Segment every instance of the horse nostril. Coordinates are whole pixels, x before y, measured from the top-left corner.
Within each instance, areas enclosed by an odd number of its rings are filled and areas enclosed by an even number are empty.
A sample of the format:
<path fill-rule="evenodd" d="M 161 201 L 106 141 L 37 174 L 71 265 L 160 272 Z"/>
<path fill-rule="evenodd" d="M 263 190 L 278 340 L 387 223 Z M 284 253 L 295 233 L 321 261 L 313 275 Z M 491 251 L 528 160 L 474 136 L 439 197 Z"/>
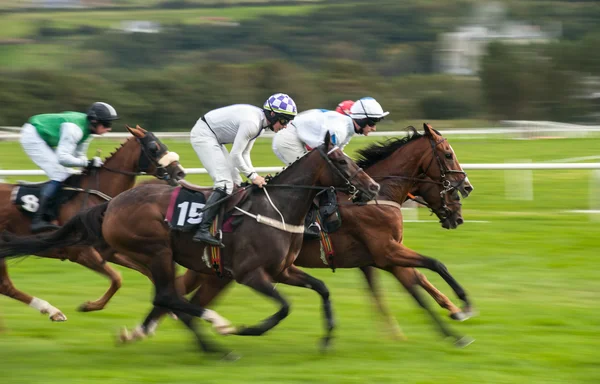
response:
<path fill-rule="evenodd" d="M 186 174 L 184 173 L 186 172 L 181 171 L 177 172 L 176 177 L 176 178 L 180 180 L 185 178 Z"/>
<path fill-rule="evenodd" d="M 464 222 L 463 218 L 458 218 L 456 221 L 458 225 L 462 225 Z"/>

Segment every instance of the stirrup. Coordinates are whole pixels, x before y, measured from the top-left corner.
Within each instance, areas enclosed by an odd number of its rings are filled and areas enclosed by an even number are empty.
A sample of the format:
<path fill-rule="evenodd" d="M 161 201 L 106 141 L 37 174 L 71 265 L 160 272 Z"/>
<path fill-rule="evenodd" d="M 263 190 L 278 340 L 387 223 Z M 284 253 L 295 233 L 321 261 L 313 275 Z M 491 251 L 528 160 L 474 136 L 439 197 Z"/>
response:
<path fill-rule="evenodd" d="M 213 246 L 217 246 L 221 248 L 225 247 L 223 243 L 218 239 L 213 236 L 207 231 L 198 231 L 193 237 L 193 241 L 198 242 L 203 242 L 209 245 Z"/>

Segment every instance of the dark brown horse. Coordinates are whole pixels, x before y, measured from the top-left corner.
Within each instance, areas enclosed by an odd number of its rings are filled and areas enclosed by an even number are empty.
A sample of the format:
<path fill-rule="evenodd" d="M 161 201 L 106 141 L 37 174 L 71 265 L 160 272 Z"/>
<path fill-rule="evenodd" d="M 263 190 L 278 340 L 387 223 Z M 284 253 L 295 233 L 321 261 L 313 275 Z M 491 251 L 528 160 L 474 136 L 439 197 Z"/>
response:
<path fill-rule="evenodd" d="M 443 307 L 447 309 L 454 320 L 464 320 L 471 316 L 472 310 L 465 296 L 458 296 L 466 302 L 463 312 L 428 281 L 424 275 L 415 269 L 402 267 L 393 258 L 410 258 L 415 252 L 401 245 L 403 228 L 401 211 L 398 206 L 406 200 L 409 191 L 421 195 L 439 219 L 444 228 L 454 228 L 462 223 L 461 206 L 457 191 L 442 178 L 437 181 L 414 176 L 419 164 L 410 163 L 413 143 L 426 142 L 427 138 L 414 132 L 410 136 L 372 145 L 358 152 L 361 159 L 357 162 L 373 178 L 380 181 L 381 189 L 378 199 L 392 202 L 397 205 L 340 205 L 342 227 L 330 236 L 335 254 L 332 264 L 321 256 L 320 240 L 305 239 L 294 266 L 313 268 L 361 268 L 377 305 L 386 318 L 388 324 L 398 337 L 402 337 L 401 331 L 380 298 L 374 280 L 373 267 L 382 268 L 393 274 L 411 295 L 430 315 L 445 336 L 452 336 L 459 347 L 468 344 L 471 340 L 454 334 L 429 307 L 416 287 L 421 285 Z M 188 294 L 201 285 L 199 290 L 193 297 L 191 301 L 205 308 L 232 280 L 189 270 L 178 279 L 183 291 Z M 128 341 L 146 336 L 140 330 L 153 331 L 159 319 L 152 317 L 146 319 L 141 327 L 130 334 L 122 334 L 122 341 Z M 462 169 L 449 145 L 445 144 L 443 156 L 448 167 Z M 461 192 L 465 197 L 472 191 L 472 187 L 467 180 L 461 187 Z M 396 248 L 395 255 L 386 255 L 385 250 L 390 246 Z M 434 140 L 441 143 L 441 139 L 434 131 L 430 131 L 434 136 Z M 339 194 L 338 201 L 346 200 L 343 194 Z M 298 273 L 293 266 L 289 273 Z"/>
<path fill-rule="evenodd" d="M 134 186 L 136 175 L 147 174 L 171 182 L 181 179 L 186 175 L 179 163 L 177 154 L 169 151 L 165 145 L 151 133 L 138 126 L 136 128 L 126 127 L 133 137 L 129 139 L 108 158 L 101 169 L 85 174 L 72 176 L 65 181 L 65 185 L 79 188 L 78 195 L 63 204 L 58 213 L 58 223 L 65 223 L 85 206 L 93 206 L 103 202 Z M 121 286 L 121 278 L 117 271 L 110 267 L 94 249 L 89 247 L 74 247 L 50 252 L 36 253 L 40 257 L 53 258 L 75 262 L 110 278 L 111 285 L 100 299 L 82 304 L 79 310 L 86 311 L 93 311 L 102 309 Z M 17 185 L 11 184 L 0 184 L 0 231 L 7 231 L 20 235 L 30 234 L 30 220 L 12 201 L 11 196 Z M 9 277 L 5 260 L 0 260 L 0 294 L 16 299 L 48 315 L 52 321 L 66 321 L 66 317 L 61 311 L 44 300 L 31 296 L 15 287 Z M 137 270 L 138 267 L 119 257 L 108 260 Z M 93 192 L 88 194 L 88 189 Z"/>
<path fill-rule="evenodd" d="M 254 189 L 248 198 L 255 216 L 245 218 L 234 233 L 223 235 L 223 257 L 231 261 L 230 272 L 235 280 L 280 303 L 280 310 L 255 326 L 235 328 L 213 311 L 192 304 L 177 293 L 175 287 L 175 263 L 202 273 L 211 271 L 201 256 L 205 246 L 192 241 L 192 232 L 171 232 L 165 220 L 173 189 L 167 186 L 146 184 L 122 193 L 109 202 L 80 213 L 53 234 L 25 237 L 5 236 L 5 242 L 0 245 L 0 257 L 26 254 L 74 245 L 93 244 L 103 241 L 119 253 L 150 270 L 156 288 L 153 312 L 158 313 L 165 309 L 174 312 L 195 335 L 203 351 L 215 351 L 219 350 L 204 340 L 192 322 L 194 315 L 211 322 L 220 333 L 254 336 L 261 335 L 274 327 L 289 314 L 289 303 L 273 286 L 273 281 L 298 286 L 296 277 L 287 272 L 301 248 L 304 229 L 304 219 L 317 192 L 331 186 L 356 188 L 362 202 L 376 197 L 380 187 L 337 147 L 333 146 L 327 133 L 324 143 L 272 179 L 269 185 L 261 190 Z M 324 299 L 324 310 L 327 321 L 326 342 L 330 339 L 334 324 L 328 294 Z M 324 283 L 303 272 L 303 278 L 327 290 Z"/>

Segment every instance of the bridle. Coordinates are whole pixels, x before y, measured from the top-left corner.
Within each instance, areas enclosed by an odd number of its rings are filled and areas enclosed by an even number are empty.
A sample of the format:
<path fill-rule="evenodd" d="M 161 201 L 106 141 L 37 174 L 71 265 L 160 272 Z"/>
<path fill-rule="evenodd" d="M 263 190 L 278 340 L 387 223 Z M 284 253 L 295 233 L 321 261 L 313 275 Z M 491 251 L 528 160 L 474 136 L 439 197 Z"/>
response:
<path fill-rule="evenodd" d="M 158 159 L 160 159 L 169 151 L 163 143 L 156 141 L 156 137 L 152 133 L 148 132 L 145 136 L 141 138 L 135 137 L 136 141 L 140 144 L 141 150 L 138 162 L 138 172 L 123 171 L 121 170 L 110 168 L 105 165 L 101 167 L 110 172 L 131 176 L 148 175 L 148 170 L 152 164 L 156 170 L 153 176 L 160 180 L 168 181 L 172 179 L 167 170 L 167 166 L 161 165 Z M 153 145 L 155 145 L 157 149 L 155 155 L 149 153 L 149 149 L 147 149 Z"/>
<path fill-rule="evenodd" d="M 330 160 L 329 155 L 337 150 L 342 150 L 337 146 L 335 146 L 330 150 L 326 153 L 320 145 L 317 149 L 323 158 L 336 174 L 339 177 L 345 182 L 346 187 L 342 189 L 338 188 L 338 190 L 344 190 L 350 195 L 349 200 L 354 200 L 359 192 L 357 188 L 352 184 L 352 180 L 360 173 L 365 171 L 360 167 L 352 174 L 348 174 L 344 171 L 341 170 Z"/>
<path fill-rule="evenodd" d="M 449 206 L 460 204 L 460 199 L 454 199 L 455 201 L 447 204 L 444 195 L 450 193 L 457 194 L 458 190 L 462 185 L 466 179 L 467 173 L 461 170 L 450 170 L 441 159 L 436 151 L 436 147 L 446 141 L 448 140 L 442 137 L 439 141 L 435 142 L 433 138 L 428 136 L 428 140 L 431 146 L 432 152 L 432 157 L 425 170 L 415 177 L 399 176 L 385 176 L 375 178 L 377 179 L 402 179 L 412 181 L 412 185 L 419 183 L 430 183 L 443 186 L 440 192 L 441 206 L 440 210 L 434 210 L 430 204 L 423 204 L 425 202 L 416 200 L 418 203 L 425 205 L 441 219 L 445 219 L 450 216 L 452 211 L 450 210 Z M 430 180 L 425 180 L 424 177 L 427 177 L 427 174 L 435 158 L 440 171 L 440 181 Z M 465 176 L 462 180 L 455 182 L 450 181 L 447 177 L 448 174 L 461 174 Z"/>

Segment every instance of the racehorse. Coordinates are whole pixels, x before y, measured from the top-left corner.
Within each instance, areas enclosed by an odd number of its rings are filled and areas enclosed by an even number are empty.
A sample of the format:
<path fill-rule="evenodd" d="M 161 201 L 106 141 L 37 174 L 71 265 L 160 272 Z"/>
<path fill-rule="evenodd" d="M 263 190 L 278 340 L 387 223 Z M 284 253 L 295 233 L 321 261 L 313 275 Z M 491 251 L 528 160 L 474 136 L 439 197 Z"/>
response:
<path fill-rule="evenodd" d="M 370 205 L 360 206 L 341 203 L 339 207 L 343 225 L 329 237 L 336 255 L 328 261 L 322 253 L 320 239 L 305 239 L 300 252 L 294 263 L 296 267 L 319 268 L 361 268 L 378 308 L 384 315 L 394 336 L 402 338 L 401 330 L 380 299 L 373 275 L 373 267 L 382 268 L 393 274 L 417 302 L 422 307 L 428 312 L 444 336 L 452 336 L 459 347 L 471 343 L 471 339 L 454 334 L 429 307 L 415 287 L 422 286 L 443 307 L 449 310 L 451 319 L 464 320 L 471 316 L 472 308 L 467 299 L 458 292 L 460 298 L 464 300 L 465 306 L 462 311 L 430 283 L 424 275 L 415 269 L 400 266 L 392 257 L 410 257 L 415 252 L 401 245 L 403 226 L 400 205 L 406 200 L 409 190 L 420 194 L 439 219 L 444 228 L 454 228 L 462 223 L 461 206 L 456 187 L 451 187 L 443 175 L 439 181 L 423 179 L 423 175 L 413 176 L 418 166 L 411 143 L 426 142 L 428 136 L 421 136 L 413 129 L 407 137 L 374 144 L 357 152 L 360 157 L 358 164 L 375 180 L 380 181 L 381 189 L 378 197 L 380 204 L 391 201 L 391 205 Z M 202 274 L 189 269 L 184 275 L 177 278 L 183 293 L 189 293 L 201 286 L 191 301 L 203 307 L 207 307 L 217 295 L 232 282 L 231 278 Z M 146 336 L 141 330 L 154 331 L 159 317 L 148 317 L 140 327 L 131 333 L 124 331 L 121 336 L 121 341 L 129 341 Z M 444 159 L 453 167 L 462 169 L 450 145 L 444 147 Z M 460 193 L 467 197 L 473 189 L 467 179 L 460 187 Z M 429 131 L 435 135 L 432 139 L 439 145 L 444 141 L 433 131 Z M 394 249 L 395 255 L 384 256 L 388 247 Z M 343 194 L 338 193 L 338 202 L 346 199 Z M 289 273 L 298 274 L 298 270 L 292 266 Z M 439 156 L 434 150 L 433 157 Z M 418 184 L 419 191 L 414 190 Z M 312 285 L 310 281 L 304 282 Z"/>
<path fill-rule="evenodd" d="M 127 126 L 128 131 L 133 135 L 106 159 L 102 168 L 85 172 L 80 175 L 73 175 L 66 180 L 62 194 L 72 194 L 70 198 L 59 207 L 56 220 L 61 224 L 66 222 L 85 206 L 93 206 L 105 201 L 134 186 L 136 176 L 144 174 L 152 175 L 175 185 L 176 181 L 183 178 L 185 173 L 178 160 L 178 155 L 171 151 L 153 134 L 138 126 L 132 128 Z M 53 258 L 75 262 L 108 277 L 111 282 L 109 289 L 98 300 L 82 304 L 79 309 L 83 311 L 94 311 L 102 309 L 121 286 L 121 276 L 103 260 L 92 247 L 73 247 L 56 251 L 36 253 L 40 257 Z M 18 191 L 23 185 L 1 183 L 0 188 L 0 231 L 7 231 L 20 235 L 30 234 L 30 218 L 13 201 Z M 67 321 L 66 315 L 46 301 L 30 295 L 17 289 L 10 280 L 5 260 L 0 260 L 0 294 L 16 299 L 48 315 L 52 321 Z M 136 270 L 137 267 L 120 258 L 116 258 L 111 261 Z M 36 203 L 32 200 L 29 204 Z"/>
<path fill-rule="evenodd" d="M 274 287 L 272 281 L 297 286 L 295 277 L 287 272 L 301 248 L 304 229 L 304 219 L 318 191 L 334 187 L 352 187 L 358 201 L 367 201 L 376 196 L 379 186 L 332 142 L 327 133 L 324 144 L 313 150 L 270 180 L 270 184 L 261 190 L 254 188 L 247 198 L 257 215 L 249 214 L 257 220 L 244 219 L 234 233 L 224 234 L 223 256 L 232 260 L 231 274 L 235 280 L 280 303 L 280 310 L 255 326 L 234 328 L 215 312 L 190 303 L 176 293 L 174 263 L 199 272 L 211 271 L 201 256 L 206 245 L 192 241 L 193 232 L 171 232 L 165 220 L 173 192 L 169 186 L 152 184 L 143 185 L 120 194 L 111 201 L 89 209 L 77 215 L 56 232 L 47 235 L 23 237 L 5 236 L 5 242 L 0 245 L 0 257 L 25 254 L 75 245 L 94 244 L 103 241 L 117 252 L 149 269 L 155 286 L 154 308 L 151 312 L 160 312 L 163 308 L 173 312 L 196 336 L 201 348 L 209 353 L 221 350 L 205 340 L 192 322 L 194 315 L 207 320 L 221 333 L 248 336 L 261 335 L 274 327 L 289 314 L 289 303 Z M 330 339 L 333 328 L 333 316 L 328 296 L 323 304 L 327 323 L 327 333 L 323 340 L 326 345 Z M 305 278 L 327 290 L 323 282 L 305 274 Z M 267 217 L 275 211 L 281 216 L 281 221 Z"/>

